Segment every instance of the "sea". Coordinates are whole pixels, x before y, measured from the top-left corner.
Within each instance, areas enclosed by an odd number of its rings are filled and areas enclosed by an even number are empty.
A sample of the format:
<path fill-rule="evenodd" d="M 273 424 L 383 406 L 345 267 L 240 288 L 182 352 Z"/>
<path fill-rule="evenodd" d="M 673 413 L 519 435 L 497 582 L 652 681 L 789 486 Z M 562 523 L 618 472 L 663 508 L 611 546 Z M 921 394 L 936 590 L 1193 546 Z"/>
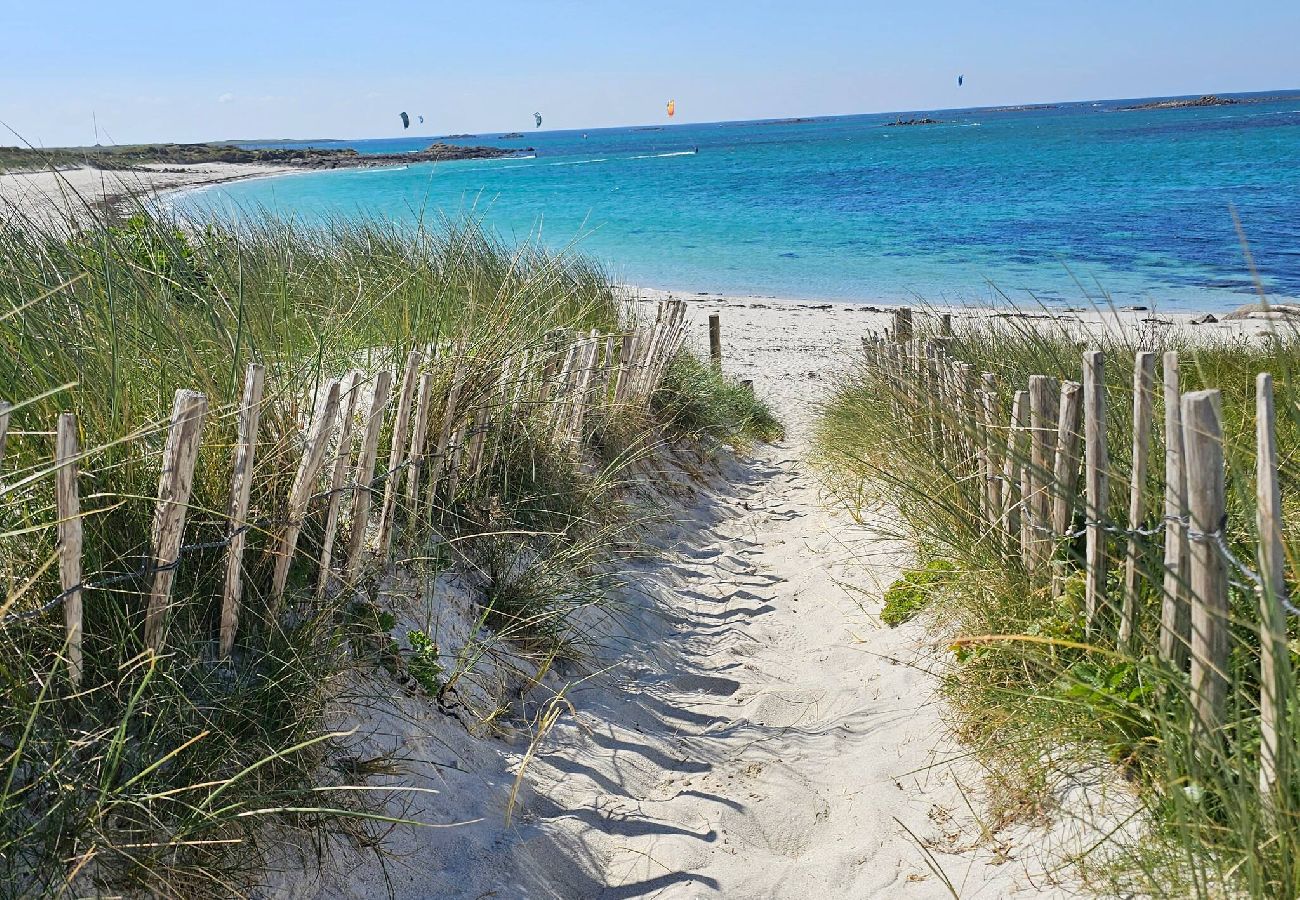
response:
<path fill-rule="evenodd" d="M 247 142 L 246 146 L 350 146 L 363 154 L 414 152 L 436 141 L 517 149 L 516 158 L 311 172 L 216 185 L 173 198 L 175 209 L 188 216 L 247 216 L 266 210 L 308 222 L 367 216 L 411 226 L 472 215 L 506 242 L 539 240 L 559 251 L 593 256 L 620 282 L 677 292 L 841 301 L 1144 307 L 1168 311 L 1221 311 L 1250 302 L 1260 285 L 1274 302 L 1300 299 L 1300 91 L 1226 95 L 1233 105 L 1141 110 L 1125 109 L 1157 98 L 1021 107 L 913 111 L 883 114 L 554 131 L 521 126 L 518 136 L 496 133 L 451 137 L 403 134 L 384 139 Z M 920 117 L 938 124 L 891 125 Z"/>

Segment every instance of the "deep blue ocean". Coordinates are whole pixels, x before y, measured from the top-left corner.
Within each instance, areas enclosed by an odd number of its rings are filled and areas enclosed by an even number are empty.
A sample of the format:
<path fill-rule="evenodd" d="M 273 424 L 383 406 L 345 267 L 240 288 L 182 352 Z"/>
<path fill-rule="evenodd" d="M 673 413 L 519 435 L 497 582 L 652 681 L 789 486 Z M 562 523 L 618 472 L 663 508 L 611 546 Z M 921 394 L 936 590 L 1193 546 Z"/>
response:
<path fill-rule="evenodd" d="M 521 129 L 520 140 L 487 133 L 453 142 L 536 149 L 535 158 L 424 164 L 382 169 L 326 171 L 232 183 L 182 195 L 175 203 L 186 214 L 270 209 L 308 219 L 367 216 L 407 222 L 473 214 L 507 240 L 535 238 L 596 257 L 621 281 L 682 291 L 820 299 L 986 303 L 1006 296 L 1017 303 L 1146 305 L 1169 311 L 1230 308 L 1249 301 L 1253 287 L 1231 211 L 1236 210 L 1262 281 L 1275 299 L 1300 298 L 1300 92 L 1265 95 L 1235 95 L 1238 105 L 1141 111 L 1119 110 L 1135 101 L 1065 104 L 1056 107 L 923 111 L 944 124 L 886 128 L 898 114 L 568 131 Z M 365 154 L 423 149 L 438 136 L 402 136 L 384 140 L 301 142 L 313 146 L 351 146 Z"/>

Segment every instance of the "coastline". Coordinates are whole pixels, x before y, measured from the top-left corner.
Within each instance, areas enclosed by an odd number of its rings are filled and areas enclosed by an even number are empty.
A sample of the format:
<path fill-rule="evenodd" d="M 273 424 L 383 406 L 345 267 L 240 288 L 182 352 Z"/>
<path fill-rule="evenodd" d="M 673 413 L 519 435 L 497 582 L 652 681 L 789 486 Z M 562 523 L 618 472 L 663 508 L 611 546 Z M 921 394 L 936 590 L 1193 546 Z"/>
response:
<path fill-rule="evenodd" d="M 233 163 L 216 162 L 199 164 L 140 166 L 125 170 L 107 170 L 83 166 L 66 169 L 0 173 L 0 218 L 13 218 L 41 225 L 81 224 L 105 213 L 123 212 L 142 201 L 154 200 L 185 190 L 256 178 L 293 174 L 302 170 L 293 166 L 261 163 Z"/>

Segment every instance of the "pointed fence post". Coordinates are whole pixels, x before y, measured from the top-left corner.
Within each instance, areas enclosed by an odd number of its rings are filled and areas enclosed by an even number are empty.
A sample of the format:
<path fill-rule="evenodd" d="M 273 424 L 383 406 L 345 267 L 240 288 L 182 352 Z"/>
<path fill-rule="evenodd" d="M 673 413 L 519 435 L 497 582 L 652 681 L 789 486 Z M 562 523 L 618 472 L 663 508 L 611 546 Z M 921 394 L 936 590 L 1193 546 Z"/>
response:
<path fill-rule="evenodd" d="M 1192 597 L 1191 636 L 1191 691 L 1195 714 L 1195 731 L 1203 739 L 1216 735 L 1222 724 L 1227 697 L 1228 611 L 1226 563 L 1220 549 L 1225 511 L 1225 480 L 1219 390 L 1203 390 L 1184 394 L 1181 401 L 1190 517 L 1190 584 Z"/>
<path fill-rule="evenodd" d="M 386 473 L 385 489 L 380 514 L 378 537 L 378 549 L 380 556 L 386 559 L 390 548 L 397 506 L 398 485 L 402 482 L 400 468 L 405 458 L 413 399 L 418 379 L 421 354 L 416 349 L 409 352 L 399 398 L 397 413 L 392 432 L 388 469 Z"/>
<path fill-rule="evenodd" d="M 712 364 L 715 370 L 721 371 L 722 365 L 722 353 L 720 319 L 720 314 L 711 314 L 708 320 L 710 347 L 710 353 Z"/>
<path fill-rule="evenodd" d="M 377 375 L 363 439 L 361 452 L 355 470 L 356 491 L 352 508 L 351 527 L 345 572 L 348 579 L 355 579 L 358 571 L 367 533 L 369 516 L 374 496 L 374 475 L 382 426 L 391 391 L 393 376 L 390 371 L 384 370 Z"/>
<path fill-rule="evenodd" d="M 1053 473 L 1058 415 L 1057 388 L 1056 379 L 1043 375 L 1031 375 L 1029 379 L 1031 446 L 1029 481 L 1032 494 L 1026 504 L 1029 515 L 1031 547 L 1029 561 L 1033 570 L 1043 575 L 1045 566 L 1052 554 L 1052 536 L 1050 530 L 1051 497 L 1054 492 Z"/>
<path fill-rule="evenodd" d="M 63 600 L 67 646 L 67 662 L 69 679 L 74 688 L 80 686 L 83 674 L 82 635 L 83 610 L 82 569 L 83 532 L 80 509 L 78 481 L 79 467 L 78 460 L 79 452 L 76 416 L 72 413 L 63 413 L 58 417 L 56 443 L 56 496 L 59 569 L 61 588 L 66 595 Z"/>
<path fill-rule="evenodd" d="M 202 425 L 207 408 L 207 398 L 203 393 L 187 390 L 178 390 L 175 396 L 170 428 L 164 450 L 156 511 L 151 534 L 151 546 L 155 573 L 145 620 L 145 644 L 156 653 L 161 652 L 164 640 L 166 614 L 169 605 L 182 541 L 185 520 L 199 451 Z"/>
<path fill-rule="evenodd" d="M 1164 510 L 1165 534 L 1159 655 L 1179 671 L 1183 671 L 1187 664 L 1190 635 L 1190 609 L 1187 596 L 1189 555 L 1187 539 L 1187 494 L 1181 411 L 1181 394 L 1178 353 L 1169 350 L 1163 356 L 1163 384 L 1165 427 L 1165 495 Z"/>
<path fill-rule="evenodd" d="M 1082 406 L 1082 384 L 1066 380 L 1061 386 L 1056 439 L 1056 452 L 1053 468 L 1053 479 L 1056 489 L 1052 498 L 1051 530 L 1054 538 L 1060 538 L 1069 531 L 1073 518 L 1079 471 L 1081 434 L 1080 429 Z"/>
<path fill-rule="evenodd" d="M 1126 549 L 1124 590 L 1118 641 L 1120 649 L 1138 652 L 1138 586 L 1141 540 L 1137 532 L 1142 526 L 1146 516 L 1146 486 L 1149 450 L 1152 426 L 1155 370 L 1155 353 L 1142 351 L 1136 354 L 1133 383 L 1133 437 L 1129 511 L 1129 532 Z"/>
<path fill-rule="evenodd" d="M 410 449 L 408 457 L 410 463 L 406 476 L 406 500 L 408 517 L 413 519 L 417 513 L 418 492 L 422 472 L 426 464 L 425 446 L 429 429 L 431 396 L 433 377 L 433 372 L 425 372 L 420 380 Z"/>
<path fill-rule="evenodd" d="M 1107 562 L 1104 525 L 1108 506 L 1109 484 L 1109 462 L 1106 427 L 1107 419 L 1103 352 L 1089 351 L 1083 354 L 1084 429 L 1086 474 L 1085 483 L 1086 550 L 1085 563 L 1085 598 L 1087 630 L 1090 634 L 1098 625 L 1099 609 L 1105 601 Z"/>
<path fill-rule="evenodd" d="M 1258 559 L 1261 578 L 1260 605 L 1260 721 L 1261 737 L 1259 787 L 1268 804 L 1272 803 L 1279 779 L 1278 773 L 1284 748 L 1280 736 L 1287 733 L 1282 719 L 1287 708 L 1289 687 L 1292 683 L 1289 661 L 1286 615 L 1283 605 L 1286 594 L 1282 511 L 1280 494 L 1272 375 L 1262 373 L 1257 376 L 1257 509 Z"/>
<path fill-rule="evenodd" d="M 1022 470 L 1025 464 L 1024 439 L 1028 423 L 1028 391 L 1019 390 L 1014 392 L 1011 409 L 1004 469 L 1004 495 L 1005 513 L 1004 522 L 1010 548 L 1019 547 L 1023 556 L 1024 550 L 1022 539 L 1023 532 L 1024 498 L 1022 492 Z"/>
<path fill-rule="evenodd" d="M 287 524 L 279 547 L 273 574 L 271 612 L 273 616 L 277 613 L 286 588 L 289 571 L 316 480 L 325 459 L 338 410 L 340 391 L 340 382 L 336 379 L 330 382 L 317 402 L 315 413 L 298 470 L 292 485 L 287 505 Z"/>
<path fill-rule="evenodd" d="M 984 452 L 987 462 L 987 471 L 985 488 L 987 517 L 990 527 L 995 528 L 1000 524 L 1004 509 L 1002 497 L 1003 489 L 1003 461 L 998 452 L 999 445 L 995 430 L 999 426 L 1000 414 L 997 399 L 997 383 L 995 374 L 986 372 L 981 374 L 982 391 L 980 400 L 983 416 Z"/>
<path fill-rule="evenodd" d="M 323 534 L 316 589 L 316 598 L 324 597 L 329 580 L 346 474 L 352 459 L 352 431 L 361 380 L 361 372 L 354 371 L 346 378 L 341 389 L 340 404 L 340 421 L 338 447 L 330 482 L 325 529 Z"/>
<path fill-rule="evenodd" d="M 911 307 L 901 307 L 893 311 L 893 332 L 892 337 L 895 342 L 905 342 L 913 337 L 913 316 Z"/>
<path fill-rule="evenodd" d="M 238 628 L 239 606 L 242 596 L 243 559 L 247 534 L 246 523 L 252 484 L 262 397 L 264 388 L 265 370 L 262 365 L 254 363 L 247 367 L 242 401 L 240 406 L 228 520 L 228 533 L 227 564 L 219 629 L 218 654 L 221 659 L 230 655 Z"/>

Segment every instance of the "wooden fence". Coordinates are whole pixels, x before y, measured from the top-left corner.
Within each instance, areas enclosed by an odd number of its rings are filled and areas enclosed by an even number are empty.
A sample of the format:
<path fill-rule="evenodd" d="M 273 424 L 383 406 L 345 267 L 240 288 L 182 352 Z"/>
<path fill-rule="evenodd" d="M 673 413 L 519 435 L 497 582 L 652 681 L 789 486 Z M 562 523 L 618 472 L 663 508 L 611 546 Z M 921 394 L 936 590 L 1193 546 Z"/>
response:
<path fill-rule="evenodd" d="M 265 615 L 275 616 L 283 602 L 305 519 L 312 508 L 325 513 L 315 584 L 315 595 L 358 581 L 368 552 L 388 561 L 401 500 L 407 522 L 415 522 L 438 502 L 450 503 L 491 464 L 511 426 L 523 423 L 560 448 L 577 453 L 592 432 L 593 423 L 625 409 L 645 408 L 684 339 L 685 303 L 672 301 L 659 304 L 655 320 L 616 334 L 550 335 L 546 346 L 491 362 L 455 353 L 446 360 L 427 348 L 410 350 L 395 398 L 391 390 L 397 373 L 353 371 L 329 382 L 309 400 L 313 408 L 282 517 L 274 521 L 254 516 L 249 504 L 258 453 L 266 371 L 256 362 L 247 367 L 233 451 L 225 539 L 217 543 L 226 555 L 217 642 L 218 657 L 230 655 L 238 632 L 248 573 L 243 561 L 249 531 L 269 533 L 275 559 Z M 214 549 L 214 544 L 186 545 L 186 520 L 209 404 L 203 393 L 177 390 L 164 446 L 147 560 L 137 572 L 88 575 L 82 571 L 84 534 L 79 483 L 89 454 L 79 447 L 77 416 L 69 411 L 58 416 L 53 468 L 57 514 L 57 554 L 61 592 L 45 601 L 12 611 L 0 624 L 9 628 L 63 607 L 66 629 L 66 664 L 73 685 L 82 680 L 82 609 L 87 595 L 132 582 L 147 584 L 143 642 L 156 653 L 164 649 L 175 576 L 191 552 Z M 9 404 L 0 401 L 0 467 L 11 417 Z M 434 395 L 434 364 L 452 372 L 445 394 Z M 383 470 L 376 472 L 385 424 L 391 424 L 389 451 Z M 348 530 L 345 552 L 334 554 L 340 530 Z M 5 486 L 0 468 L 0 500 L 17 485 Z M 342 500 L 352 499 L 345 518 Z"/>
<path fill-rule="evenodd" d="M 1225 463 L 1219 390 L 1181 391 L 1178 353 L 1166 352 L 1162 360 L 1164 483 L 1162 508 L 1148 508 L 1146 487 L 1155 427 L 1156 354 L 1136 353 L 1132 395 L 1132 462 L 1129 472 L 1116 472 L 1107 435 L 1108 401 L 1102 351 L 1082 353 L 1079 382 L 1033 374 L 1024 386 L 999 383 L 996 373 L 978 372 L 952 352 L 955 340 L 942 334 L 924 339 L 914 336 L 911 310 L 896 312 L 892 332 L 862 339 L 868 362 L 887 389 L 894 414 L 912 422 L 959 484 L 967 485 L 965 517 L 1012 563 L 1058 594 L 1071 568 L 1084 576 L 1086 625 L 1092 641 L 1141 657 L 1140 578 L 1151 577 L 1161 596 L 1157 642 L 1151 651 L 1172 668 L 1189 672 L 1194 732 L 1208 740 L 1223 730 L 1229 684 L 1229 579 L 1257 595 L 1262 744 L 1260 784 L 1268 792 L 1276 782 L 1279 734 L 1291 680 L 1286 643 L 1286 616 L 1300 614 L 1289 602 L 1283 572 L 1282 526 L 1272 376 L 1260 373 L 1256 383 L 1257 572 L 1233 555 L 1226 540 Z M 1108 519 L 1111 476 L 1123 476 L 1130 486 L 1126 521 Z M 1108 597 L 1108 538 L 1118 538 L 1124 546 L 1119 597 Z M 1142 571 L 1145 552 L 1158 549 L 1163 564 L 1158 575 Z M 1057 550 L 1083 537 L 1083 558 Z"/>

